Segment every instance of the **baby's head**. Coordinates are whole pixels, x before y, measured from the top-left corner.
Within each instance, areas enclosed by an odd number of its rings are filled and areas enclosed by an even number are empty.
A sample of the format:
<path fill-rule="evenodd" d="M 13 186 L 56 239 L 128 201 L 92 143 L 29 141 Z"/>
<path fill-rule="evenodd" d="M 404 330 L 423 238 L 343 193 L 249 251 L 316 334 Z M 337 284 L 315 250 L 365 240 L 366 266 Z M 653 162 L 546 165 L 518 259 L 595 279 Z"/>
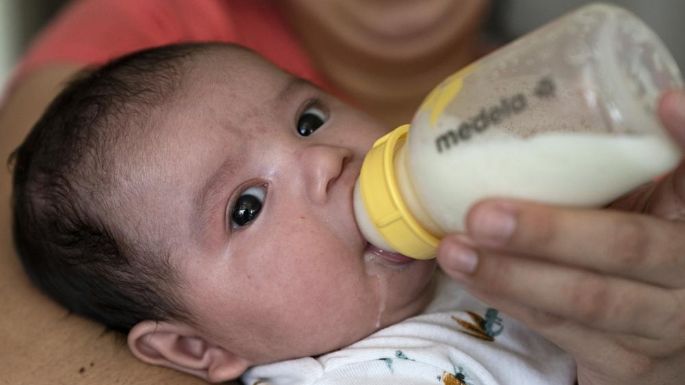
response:
<path fill-rule="evenodd" d="M 51 105 L 14 156 L 14 231 L 17 248 L 27 272 L 38 286 L 69 309 L 128 334 L 129 347 L 141 360 L 178 369 L 216 382 L 237 377 L 250 365 L 324 353 L 351 343 L 420 311 L 430 298 L 431 262 L 397 262 L 383 257 L 361 237 L 353 218 L 352 191 L 364 155 L 384 128 L 305 81 L 285 73 L 247 49 L 217 44 L 194 44 L 157 48 L 123 57 L 70 84 Z"/>

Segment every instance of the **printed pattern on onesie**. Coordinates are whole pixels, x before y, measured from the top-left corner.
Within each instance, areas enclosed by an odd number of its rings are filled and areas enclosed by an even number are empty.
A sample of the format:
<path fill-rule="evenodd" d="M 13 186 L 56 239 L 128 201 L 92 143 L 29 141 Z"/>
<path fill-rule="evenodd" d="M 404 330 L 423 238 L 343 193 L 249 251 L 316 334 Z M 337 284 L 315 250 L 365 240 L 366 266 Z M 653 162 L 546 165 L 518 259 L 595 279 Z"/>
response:
<path fill-rule="evenodd" d="M 572 385 L 575 380 L 575 368 L 572 359 L 555 346 L 514 320 L 475 299 L 443 274 L 439 274 L 436 298 L 424 313 L 378 331 L 370 336 L 347 347 L 315 358 L 309 357 L 280 362 L 252 368 L 242 377 L 246 385 L 341 385 L 458 385 L 551 384 Z"/>

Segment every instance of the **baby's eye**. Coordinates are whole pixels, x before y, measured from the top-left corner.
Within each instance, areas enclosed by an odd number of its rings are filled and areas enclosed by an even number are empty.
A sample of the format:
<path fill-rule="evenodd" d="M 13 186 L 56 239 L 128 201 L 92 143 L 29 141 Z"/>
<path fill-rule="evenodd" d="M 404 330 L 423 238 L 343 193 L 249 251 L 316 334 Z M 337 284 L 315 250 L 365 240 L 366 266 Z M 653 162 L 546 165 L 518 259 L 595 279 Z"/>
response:
<path fill-rule="evenodd" d="M 257 218 L 262 208 L 266 193 L 265 186 L 259 186 L 257 187 L 251 187 L 242 192 L 231 209 L 230 216 L 231 228 L 237 228 L 245 226 Z"/>
<path fill-rule="evenodd" d="M 320 108 L 318 104 L 315 104 L 310 106 L 302 112 L 298 118 L 297 125 L 297 132 L 302 136 L 308 136 L 312 134 L 327 121 L 328 115 L 326 111 Z"/>

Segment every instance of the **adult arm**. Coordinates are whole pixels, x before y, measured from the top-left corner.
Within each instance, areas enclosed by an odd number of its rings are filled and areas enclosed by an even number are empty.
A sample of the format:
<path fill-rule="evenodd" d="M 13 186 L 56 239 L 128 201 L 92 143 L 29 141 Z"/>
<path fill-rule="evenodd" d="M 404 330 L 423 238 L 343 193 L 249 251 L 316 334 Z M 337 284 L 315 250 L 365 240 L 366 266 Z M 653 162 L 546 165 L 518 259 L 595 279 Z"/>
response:
<path fill-rule="evenodd" d="M 40 115 L 54 97 L 61 89 L 65 81 L 76 73 L 80 67 L 73 65 L 56 65 L 36 72 L 25 78 L 21 83 L 16 85 L 14 90 L 0 109 L 0 160 L 5 165 L 12 151 L 20 144 Z M 2 167 L 0 186 L 2 197 L 0 209 L 2 221 L 0 227 L 1 241 L 3 257 L 12 251 L 10 232 L 10 215 L 9 204 L 11 188 L 11 172 L 9 167 Z"/>
<path fill-rule="evenodd" d="M 579 385 L 608 385 L 634 383 L 669 385 L 681 384 L 685 374 L 685 162 L 681 162 L 677 169 L 658 181 L 643 186 L 602 210 L 572 209 L 511 200 L 486 200 L 474 206 L 467 217 L 467 235 L 447 236 L 441 244 L 438 259 L 443 269 L 454 278 L 465 283 L 474 294 L 524 322 L 574 356 L 578 364 Z M 661 99 L 659 114 L 664 125 L 685 152 L 685 92 L 674 90 Z"/>

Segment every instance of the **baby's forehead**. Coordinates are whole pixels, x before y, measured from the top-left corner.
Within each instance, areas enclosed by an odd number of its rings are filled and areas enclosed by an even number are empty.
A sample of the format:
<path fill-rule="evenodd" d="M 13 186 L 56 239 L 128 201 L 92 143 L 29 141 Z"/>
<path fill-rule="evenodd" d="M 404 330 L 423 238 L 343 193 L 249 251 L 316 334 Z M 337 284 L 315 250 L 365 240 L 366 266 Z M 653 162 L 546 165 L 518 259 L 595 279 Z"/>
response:
<path fill-rule="evenodd" d="M 145 173 L 149 175 L 151 167 L 161 166 L 165 169 L 173 169 L 180 165 L 169 165 L 180 161 L 182 152 L 191 147 L 194 142 L 213 137 L 218 141 L 227 136 L 244 139 L 250 132 L 245 123 L 256 114 L 269 115 L 278 106 L 277 97 L 282 88 L 298 78 L 286 73 L 253 52 L 240 47 L 230 46 L 216 46 L 201 52 L 193 57 L 191 64 L 182 72 L 178 88 L 173 96 L 139 116 L 142 124 L 131 124 L 129 140 L 117 151 L 120 158 L 129 170 L 148 169 Z"/>
<path fill-rule="evenodd" d="M 167 108 L 167 112 L 179 119 L 186 119 L 192 115 L 196 124 L 211 119 L 213 123 L 218 120 L 225 127 L 242 125 L 246 119 L 255 114 L 275 114 L 288 102 L 286 97 L 291 83 L 309 83 L 282 70 L 253 52 L 239 48 L 229 47 L 209 51 L 199 56 L 185 75 L 182 83 L 181 90 Z"/>
<path fill-rule="evenodd" d="M 286 77 L 290 76 L 273 64 L 258 54 L 246 48 L 230 45 L 221 45 L 214 48 L 207 49 L 196 56 L 193 61 L 195 66 L 188 76 L 196 80 L 209 80 L 221 83 L 230 82 L 237 86 L 241 86 L 258 85 L 259 82 L 275 77 Z M 243 91 L 250 92 L 249 87 Z"/>

